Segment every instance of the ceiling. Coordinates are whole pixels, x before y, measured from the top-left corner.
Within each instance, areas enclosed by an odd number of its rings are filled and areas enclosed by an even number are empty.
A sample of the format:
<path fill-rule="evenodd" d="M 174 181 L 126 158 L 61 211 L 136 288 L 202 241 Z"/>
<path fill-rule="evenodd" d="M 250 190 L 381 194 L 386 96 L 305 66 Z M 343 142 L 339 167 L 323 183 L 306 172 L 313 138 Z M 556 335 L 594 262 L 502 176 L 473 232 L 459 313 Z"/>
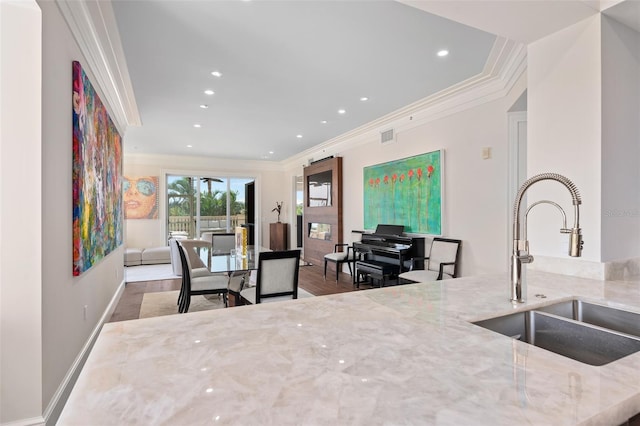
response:
<path fill-rule="evenodd" d="M 596 13 L 600 6 L 598 1 L 530 1 L 526 0 L 498 1 L 410 1 L 341 1 L 287 0 L 149 1 L 113 0 L 112 4 L 142 125 L 128 128 L 124 142 L 125 153 L 208 156 L 219 158 L 280 161 L 348 132 L 481 73 L 497 36 L 527 43 Z M 620 6 L 630 8 L 617 13 L 623 18 L 633 17 L 627 24 L 640 30 L 640 2 L 628 0 Z M 441 57 L 436 53 L 445 48 L 449 56 Z M 215 91 L 213 95 L 204 94 L 207 89 Z M 222 73 L 220 78 L 211 74 L 215 71 Z"/>

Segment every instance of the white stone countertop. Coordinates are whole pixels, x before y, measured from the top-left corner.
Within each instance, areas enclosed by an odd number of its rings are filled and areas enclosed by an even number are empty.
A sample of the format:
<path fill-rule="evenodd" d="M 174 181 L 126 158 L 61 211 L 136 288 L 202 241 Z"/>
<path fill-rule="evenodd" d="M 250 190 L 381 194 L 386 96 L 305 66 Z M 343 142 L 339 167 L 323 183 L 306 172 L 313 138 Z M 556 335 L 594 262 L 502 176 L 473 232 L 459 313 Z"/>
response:
<path fill-rule="evenodd" d="M 507 276 L 479 276 L 445 281 L 392 287 L 253 306 L 247 306 L 105 324 L 60 417 L 58 425 L 190 425 L 194 424 L 351 425 L 618 425 L 640 411 L 640 352 L 600 367 L 591 366 L 512 339 L 469 323 L 474 321 L 547 304 L 577 296 L 640 312 L 640 281 L 607 282 L 529 271 L 527 303 L 515 306 L 510 302 Z M 548 296 L 544 299 L 536 298 L 536 293 Z"/>

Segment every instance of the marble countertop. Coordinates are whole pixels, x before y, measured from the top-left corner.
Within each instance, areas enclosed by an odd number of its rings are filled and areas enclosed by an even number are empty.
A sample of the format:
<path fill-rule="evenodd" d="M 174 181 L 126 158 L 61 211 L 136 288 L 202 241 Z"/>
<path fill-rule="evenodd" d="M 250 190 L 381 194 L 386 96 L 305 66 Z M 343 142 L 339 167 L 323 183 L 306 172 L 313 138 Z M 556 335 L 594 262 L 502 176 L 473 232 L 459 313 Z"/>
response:
<path fill-rule="evenodd" d="M 332 295 L 291 301 L 105 324 L 59 419 L 58 425 L 101 425 L 276 424 L 341 425 L 345 424 L 514 425 L 620 424 L 640 411 L 640 352 L 600 367 L 584 364 L 470 324 L 474 321 L 578 296 L 640 312 L 640 281 L 607 282 L 529 271 L 527 303 L 514 306 L 509 300 L 509 286 L 507 276 L 481 276 Z"/>

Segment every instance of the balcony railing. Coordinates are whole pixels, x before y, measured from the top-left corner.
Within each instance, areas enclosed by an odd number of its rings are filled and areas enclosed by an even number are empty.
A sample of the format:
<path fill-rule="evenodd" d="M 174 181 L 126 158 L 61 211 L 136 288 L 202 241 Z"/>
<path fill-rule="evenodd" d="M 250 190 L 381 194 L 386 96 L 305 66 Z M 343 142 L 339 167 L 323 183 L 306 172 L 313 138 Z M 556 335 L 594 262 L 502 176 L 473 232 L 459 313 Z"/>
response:
<path fill-rule="evenodd" d="M 200 233 L 207 232 L 215 232 L 219 233 L 234 232 L 236 226 L 240 226 L 246 223 L 245 215 L 235 215 L 229 217 L 229 225 L 227 228 L 227 216 L 200 216 Z M 201 236 L 196 234 L 196 218 L 187 216 L 169 216 L 168 233 L 169 237 L 176 235 L 183 235 L 189 238 L 196 238 Z"/>

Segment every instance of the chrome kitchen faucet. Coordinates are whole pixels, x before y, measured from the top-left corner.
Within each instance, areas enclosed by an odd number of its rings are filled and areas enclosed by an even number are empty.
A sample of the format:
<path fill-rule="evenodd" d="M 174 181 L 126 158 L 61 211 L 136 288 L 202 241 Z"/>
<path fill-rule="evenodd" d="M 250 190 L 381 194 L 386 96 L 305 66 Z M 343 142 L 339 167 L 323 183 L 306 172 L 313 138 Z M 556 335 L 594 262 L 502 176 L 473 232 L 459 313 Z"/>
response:
<path fill-rule="evenodd" d="M 511 259 L 511 300 L 519 303 L 525 302 L 526 290 L 526 284 L 522 278 L 522 264 L 532 263 L 534 259 L 529 253 L 529 244 L 527 240 L 527 215 L 534 206 L 544 203 L 553 205 L 559 209 L 563 218 L 563 226 L 559 232 L 570 234 L 569 255 L 573 257 L 581 257 L 583 245 L 581 230 L 579 226 L 579 207 L 581 200 L 577 187 L 567 178 L 561 175 L 553 173 L 544 173 L 532 177 L 523 183 L 516 196 L 514 207 L 513 236 L 513 249 Z M 522 240 L 520 236 L 520 204 L 525 193 L 530 186 L 542 180 L 554 180 L 564 185 L 571 194 L 574 207 L 574 228 L 566 228 L 566 215 L 563 209 L 558 204 L 548 200 L 539 201 L 531 205 L 526 211 L 523 223 Z"/>

